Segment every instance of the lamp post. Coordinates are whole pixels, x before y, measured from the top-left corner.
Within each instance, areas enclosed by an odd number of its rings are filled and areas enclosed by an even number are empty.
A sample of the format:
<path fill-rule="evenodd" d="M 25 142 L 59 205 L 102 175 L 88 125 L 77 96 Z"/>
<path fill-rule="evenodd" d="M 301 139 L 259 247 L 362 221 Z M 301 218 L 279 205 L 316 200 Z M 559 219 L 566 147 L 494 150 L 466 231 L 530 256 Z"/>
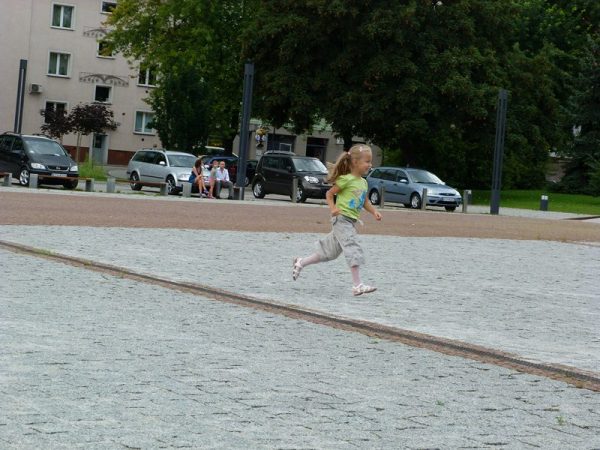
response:
<path fill-rule="evenodd" d="M 27 67 L 27 60 L 21 59 L 20 61 L 16 103 L 14 123 L 14 127 L 13 131 L 16 133 L 21 133 L 25 92 L 25 87 Z"/>
<path fill-rule="evenodd" d="M 248 61 L 245 66 L 243 89 L 242 118 L 240 129 L 240 142 L 237 177 L 236 183 L 240 190 L 240 200 L 244 200 L 246 170 L 248 155 L 249 133 L 249 126 L 251 111 L 252 95 L 254 71 L 254 64 Z"/>

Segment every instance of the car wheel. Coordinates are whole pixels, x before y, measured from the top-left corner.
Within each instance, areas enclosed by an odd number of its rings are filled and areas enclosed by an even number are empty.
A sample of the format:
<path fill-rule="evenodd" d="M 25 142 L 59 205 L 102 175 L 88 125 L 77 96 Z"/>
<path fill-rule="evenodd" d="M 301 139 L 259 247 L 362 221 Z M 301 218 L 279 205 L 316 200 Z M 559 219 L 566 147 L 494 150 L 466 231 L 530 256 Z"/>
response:
<path fill-rule="evenodd" d="M 296 192 L 296 202 L 298 203 L 302 203 L 306 202 L 307 198 L 302 185 L 300 181 L 299 180 Z M 291 194 L 289 198 L 292 198 Z"/>
<path fill-rule="evenodd" d="M 28 168 L 24 166 L 24 167 L 21 168 L 19 175 L 19 181 L 20 185 L 24 186 L 28 186 L 30 181 L 30 172 Z"/>
<path fill-rule="evenodd" d="M 454 206 L 445 206 L 446 211 L 450 212 L 454 212 L 456 209 L 456 207 Z"/>
<path fill-rule="evenodd" d="M 130 186 L 132 190 L 138 191 L 142 189 L 142 185 L 138 183 L 135 182 L 138 182 L 140 180 L 139 176 L 136 172 L 132 172 L 130 176 L 130 182 L 131 180 Z"/>
<path fill-rule="evenodd" d="M 264 189 L 264 186 L 261 180 L 255 182 L 252 188 L 253 194 L 255 197 L 260 199 L 265 197 L 266 193 Z"/>
<path fill-rule="evenodd" d="M 172 176 L 168 176 L 166 180 L 167 186 L 167 190 L 169 195 L 172 195 L 177 194 L 177 186 L 175 180 Z"/>
<path fill-rule="evenodd" d="M 370 192 L 369 197 L 369 201 L 374 205 L 379 205 L 380 203 L 380 195 L 378 190 L 376 189 L 374 189 Z"/>
<path fill-rule="evenodd" d="M 64 183 L 63 185 L 65 189 L 73 190 L 74 189 L 78 186 L 78 180 L 72 180 Z"/>
<path fill-rule="evenodd" d="M 417 193 L 413 193 L 410 198 L 410 207 L 414 209 L 420 209 L 421 207 L 421 198 L 419 194 Z"/>

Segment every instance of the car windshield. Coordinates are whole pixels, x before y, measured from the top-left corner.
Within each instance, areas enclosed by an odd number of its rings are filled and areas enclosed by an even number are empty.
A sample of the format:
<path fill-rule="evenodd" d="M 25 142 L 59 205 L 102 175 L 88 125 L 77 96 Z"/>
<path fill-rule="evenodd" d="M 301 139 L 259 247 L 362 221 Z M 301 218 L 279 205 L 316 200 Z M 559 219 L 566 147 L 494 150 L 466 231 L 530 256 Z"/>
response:
<path fill-rule="evenodd" d="M 168 159 L 170 167 L 189 167 L 189 168 L 193 167 L 195 162 L 197 158 L 192 155 L 168 155 Z"/>
<path fill-rule="evenodd" d="M 47 155 L 66 156 L 67 154 L 60 144 L 56 142 L 51 140 L 41 139 L 31 139 L 26 141 L 28 152 L 43 155 Z"/>
<path fill-rule="evenodd" d="M 412 170 L 409 172 L 414 183 L 425 183 L 440 184 L 444 183 L 435 175 L 427 171 L 423 170 Z"/>
<path fill-rule="evenodd" d="M 327 169 L 321 161 L 317 159 L 307 158 L 295 158 L 294 163 L 295 167 L 298 172 L 319 172 L 326 173 Z"/>

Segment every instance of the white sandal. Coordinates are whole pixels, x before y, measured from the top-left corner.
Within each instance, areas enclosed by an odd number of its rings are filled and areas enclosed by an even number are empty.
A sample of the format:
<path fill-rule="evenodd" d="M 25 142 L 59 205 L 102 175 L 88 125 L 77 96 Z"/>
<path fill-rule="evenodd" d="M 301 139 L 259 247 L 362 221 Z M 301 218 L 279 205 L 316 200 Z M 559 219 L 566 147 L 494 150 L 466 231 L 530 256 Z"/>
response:
<path fill-rule="evenodd" d="M 297 257 L 296 257 L 293 262 L 293 268 L 292 277 L 294 281 L 299 277 L 300 273 L 303 268 L 304 267 L 300 264 L 301 258 Z"/>
<path fill-rule="evenodd" d="M 378 289 L 377 288 L 373 286 L 366 285 L 362 283 L 357 286 L 353 286 L 352 291 L 352 292 L 354 296 L 358 296 L 367 293 L 373 292 Z"/>

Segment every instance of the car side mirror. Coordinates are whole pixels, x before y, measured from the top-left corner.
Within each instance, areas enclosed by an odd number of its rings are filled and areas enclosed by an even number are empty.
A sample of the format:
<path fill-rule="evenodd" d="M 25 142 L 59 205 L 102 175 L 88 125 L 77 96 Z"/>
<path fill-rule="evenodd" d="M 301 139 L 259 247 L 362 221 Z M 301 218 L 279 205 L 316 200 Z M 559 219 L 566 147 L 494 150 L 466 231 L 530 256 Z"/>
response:
<path fill-rule="evenodd" d="M 163 161 L 159 161 L 159 165 L 164 166 L 167 164 Z"/>
<path fill-rule="evenodd" d="M 291 173 L 292 171 L 293 173 L 293 170 L 291 166 L 286 166 L 287 171 Z"/>
<path fill-rule="evenodd" d="M 408 184 L 408 179 L 404 178 L 401 178 L 399 181 L 399 182 L 404 184 Z"/>

